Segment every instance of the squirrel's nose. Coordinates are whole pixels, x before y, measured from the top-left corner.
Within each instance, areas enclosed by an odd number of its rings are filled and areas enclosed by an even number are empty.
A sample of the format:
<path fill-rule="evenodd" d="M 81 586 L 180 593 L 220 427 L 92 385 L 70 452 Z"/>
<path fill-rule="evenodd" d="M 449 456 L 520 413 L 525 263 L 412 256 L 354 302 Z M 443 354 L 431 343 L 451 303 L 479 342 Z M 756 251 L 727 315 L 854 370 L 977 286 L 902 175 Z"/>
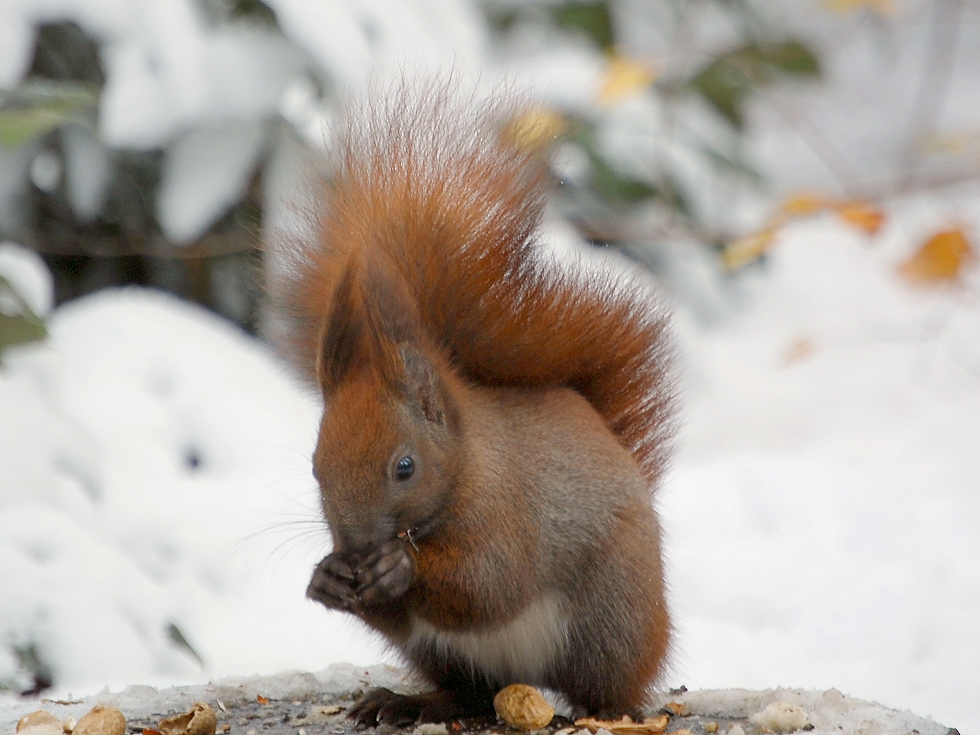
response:
<path fill-rule="evenodd" d="M 396 537 L 395 518 L 386 515 L 349 525 L 343 529 L 339 529 L 344 549 L 356 554 L 365 554 Z"/>

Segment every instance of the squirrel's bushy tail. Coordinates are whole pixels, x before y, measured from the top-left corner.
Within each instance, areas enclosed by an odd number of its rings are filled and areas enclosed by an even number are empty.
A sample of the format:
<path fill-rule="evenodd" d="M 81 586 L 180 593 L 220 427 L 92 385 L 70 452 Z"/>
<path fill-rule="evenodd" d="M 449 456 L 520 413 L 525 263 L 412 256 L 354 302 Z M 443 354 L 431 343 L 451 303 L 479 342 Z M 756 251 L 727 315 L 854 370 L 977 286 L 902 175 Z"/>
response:
<path fill-rule="evenodd" d="M 369 266 L 386 268 L 411 297 L 421 332 L 442 347 L 462 374 L 485 385 L 535 386 L 565 385 L 584 395 L 631 451 L 653 485 L 664 468 L 673 404 L 666 317 L 657 295 L 641 278 L 611 269 L 586 268 L 559 262 L 538 240 L 548 172 L 540 152 L 507 140 L 507 125 L 522 109 L 510 103 L 461 101 L 450 84 L 438 83 L 430 91 L 404 85 L 381 101 L 354 108 L 342 130 L 334 173 L 325 187 L 316 241 L 301 251 L 285 291 L 293 330 L 291 350 L 309 375 L 313 373 L 336 286 Z M 385 281 L 363 276 L 361 289 Z"/>

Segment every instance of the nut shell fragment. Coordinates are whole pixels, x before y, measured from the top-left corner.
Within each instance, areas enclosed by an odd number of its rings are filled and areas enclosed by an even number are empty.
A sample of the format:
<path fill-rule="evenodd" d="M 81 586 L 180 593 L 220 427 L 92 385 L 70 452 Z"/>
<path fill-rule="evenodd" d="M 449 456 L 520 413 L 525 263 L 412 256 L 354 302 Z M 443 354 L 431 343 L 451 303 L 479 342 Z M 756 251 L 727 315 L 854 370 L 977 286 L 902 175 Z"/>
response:
<path fill-rule="evenodd" d="M 522 684 L 514 684 L 506 687 L 497 693 L 493 702 L 495 710 L 500 718 L 512 727 L 527 731 L 545 727 L 550 723 L 554 715 L 554 710 L 536 688 Z"/>
<path fill-rule="evenodd" d="M 126 721 L 121 711 L 113 707 L 98 704 L 78 721 L 73 730 L 73 735 L 126 735 Z"/>
<path fill-rule="evenodd" d="M 181 714 L 160 721 L 159 730 L 165 735 L 215 735 L 217 725 L 216 716 L 212 708 L 206 702 L 196 702 L 190 710 Z"/>
<path fill-rule="evenodd" d="M 661 715 L 656 717 L 646 718 L 639 724 L 628 717 L 624 717 L 620 720 L 615 721 L 586 718 L 576 720 L 574 724 L 579 727 L 585 728 L 594 733 L 598 733 L 599 729 L 607 731 L 615 735 L 659 735 L 665 732 L 669 721 L 668 715 Z"/>
<path fill-rule="evenodd" d="M 39 710 L 26 715 L 19 720 L 16 727 L 17 733 L 26 728 L 41 725 L 52 725 L 60 729 L 62 725 L 61 721 L 54 715 L 44 710 Z"/>
<path fill-rule="evenodd" d="M 57 724 L 45 723 L 43 724 L 29 725 L 18 731 L 18 735 L 65 735 L 61 723 Z"/>

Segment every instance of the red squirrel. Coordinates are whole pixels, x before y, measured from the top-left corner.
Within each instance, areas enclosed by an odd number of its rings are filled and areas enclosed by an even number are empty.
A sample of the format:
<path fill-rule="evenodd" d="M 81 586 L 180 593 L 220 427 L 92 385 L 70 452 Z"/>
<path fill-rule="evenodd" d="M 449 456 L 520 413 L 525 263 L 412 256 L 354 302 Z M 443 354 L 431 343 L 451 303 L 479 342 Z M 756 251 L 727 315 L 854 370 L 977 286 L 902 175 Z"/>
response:
<path fill-rule="evenodd" d="M 659 524 L 650 497 L 665 467 L 673 403 L 666 315 L 655 291 L 637 274 L 561 263 L 539 241 L 549 171 L 542 151 L 512 133 L 522 108 L 507 102 L 466 102 L 447 85 L 421 92 L 407 86 L 350 114 L 340 136 L 335 171 L 324 187 L 315 243 L 303 249 L 286 292 L 295 334 L 288 348 L 322 390 L 325 407 L 312 463 L 334 549 L 316 568 L 306 596 L 330 608 L 350 612 L 378 632 L 434 691 L 407 696 L 376 688 L 351 711 L 360 724 L 404 724 L 490 714 L 495 691 L 519 681 L 563 694 L 576 716 L 636 714 L 664 666 L 671 632 L 664 591 Z"/>

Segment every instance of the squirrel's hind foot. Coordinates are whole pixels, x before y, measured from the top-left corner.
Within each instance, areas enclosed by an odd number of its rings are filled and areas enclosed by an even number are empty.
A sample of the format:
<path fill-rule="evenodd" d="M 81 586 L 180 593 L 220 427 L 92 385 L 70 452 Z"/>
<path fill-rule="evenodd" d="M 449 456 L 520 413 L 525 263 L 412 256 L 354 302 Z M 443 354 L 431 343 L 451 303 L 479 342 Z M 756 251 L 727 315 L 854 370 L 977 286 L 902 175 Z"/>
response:
<path fill-rule="evenodd" d="M 492 701 L 470 698 L 462 698 L 450 691 L 443 690 L 415 695 L 400 695 L 383 688 L 376 688 L 364 695 L 350 711 L 348 716 L 356 721 L 357 726 L 371 727 L 380 724 L 384 724 L 401 727 L 417 723 L 434 722 L 443 722 L 456 719 L 491 715 L 494 713 Z"/>

